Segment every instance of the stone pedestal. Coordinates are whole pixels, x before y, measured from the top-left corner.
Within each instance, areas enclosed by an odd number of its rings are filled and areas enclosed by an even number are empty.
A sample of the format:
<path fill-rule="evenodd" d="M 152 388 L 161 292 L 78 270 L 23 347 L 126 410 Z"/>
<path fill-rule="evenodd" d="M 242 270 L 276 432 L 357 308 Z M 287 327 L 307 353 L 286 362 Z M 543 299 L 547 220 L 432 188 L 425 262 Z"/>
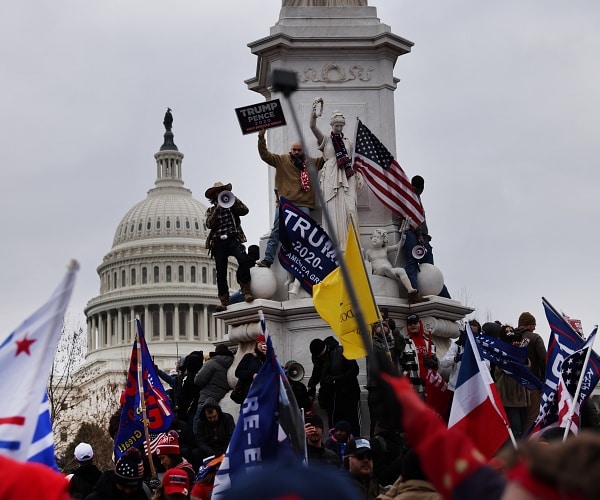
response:
<path fill-rule="evenodd" d="M 399 81 L 393 74 L 396 58 L 411 51 L 412 42 L 393 34 L 388 26 L 379 21 L 375 7 L 286 7 L 281 9 L 279 20 L 271 29 L 269 36 L 248 44 L 258 59 L 256 76 L 246 81 L 250 89 L 261 94 L 267 100 L 281 98 L 288 126 L 267 130 L 268 149 L 275 153 L 287 153 L 292 142 L 303 138 L 305 151 L 312 157 L 321 156 L 308 124 L 313 102 L 318 96 L 324 99 L 323 113 L 317 124 L 325 134 L 330 130 L 329 119 L 333 110 L 340 110 L 346 117 L 345 136 L 352 138 L 356 135 L 356 116 L 364 122 L 391 152 L 395 155 L 395 125 L 394 92 Z M 227 323 L 229 342 L 241 346 L 233 366 L 253 345 L 253 340 L 260 332 L 258 310 L 262 310 L 281 366 L 293 358 L 305 367 L 304 384 L 313 372 L 309 344 L 315 338 L 325 338 L 333 332 L 315 311 L 311 297 L 303 290 L 291 284 L 287 273 L 276 261 L 268 271 L 273 274 L 268 279 L 278 284 L 271 300 L 257 299 L 250 303 L 235 304 L 215 316 Z M 411 313 L 419 314 L 437 349 L 438 356 L 443 356 L 450 344 L 450 339 L 458 337 L 459 321 L 473 310 L 456 301 L 430 295 L 427 301 L 409 306 L 406 300 L 406 289 L 395 280 L 373 275 L 368 271 L 376 302 L 380 308 L 387 308 L 399 328 L 404 329 L 406 316 Z M 390 245 L 394 235 L 397 239 L 398 220 L 364 186 L 358 196 L 358 226 L 363 245 L 368 245 L 373 229 L 381 227 L 390 234 Z M 299 86 L 289 99 L 272 91 L 268 81 L 274 68 L 297 72 Z M 366 384 L 366 362 L 359 359 L 361 388 Z M 276 208 L 273 204 L 265 226 L 268 235 Z M 368 433 L 368 411 L 363 407 L 364 432 Z M 292 105 L 302 130 L 297 131 L 292 115 Z M 272 192 L 274 172 L 271 168 L 269 183 Z M 317 209 L 311 215 L 320 222 L 320 213 Z M 264 270 L 252 280 L 265 278 Z"/>

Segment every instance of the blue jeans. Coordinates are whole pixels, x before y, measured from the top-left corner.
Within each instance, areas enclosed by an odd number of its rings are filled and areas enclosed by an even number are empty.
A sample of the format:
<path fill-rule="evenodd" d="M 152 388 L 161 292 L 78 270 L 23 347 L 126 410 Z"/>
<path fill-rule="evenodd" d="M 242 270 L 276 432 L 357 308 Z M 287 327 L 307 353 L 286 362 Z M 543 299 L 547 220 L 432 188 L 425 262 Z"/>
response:
<path fill-rule="evenodd" d="M 272 229 L 269 238 L 267 242 L 265 253 L 264 260 L 272 264 L 274 262 L 278 247 L 279 243 L 279 208 L 276 209 L 275 215 Z M 306 207 L 297 207 L 305 214 L 310 216 L 310 208 Z"/>

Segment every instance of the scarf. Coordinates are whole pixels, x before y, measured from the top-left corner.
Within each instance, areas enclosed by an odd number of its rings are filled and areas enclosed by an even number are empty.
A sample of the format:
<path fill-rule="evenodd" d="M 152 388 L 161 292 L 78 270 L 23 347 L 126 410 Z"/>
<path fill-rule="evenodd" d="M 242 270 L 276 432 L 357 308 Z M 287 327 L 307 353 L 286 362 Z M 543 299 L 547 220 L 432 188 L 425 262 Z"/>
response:
<path fill-rule="evenodd" d="M 305 155 L 300 156 L 302 157 L 297 157 L 290 154 L 290 158 L 295 167 L 300 171 L 300 181 L 301 189 L 306 192 L 310 190 L 310 182 L 306 163 L 306 159 Z"/>
<path fill-rule="evenodd" d="M 352 177 L 355 173 L 352 167 L 352 164 L 349 157 L 344 144 L 343 139 L 343 133 L 335 134 L 331 131 L 331 138 L 335 152 L 336 160 L 338 168 L 343 169 L 348 179 Z"/>
<path fill-rule="evenodd" d="M 417 356 L 419 368 L 419 376 L 424 384 L 426 377 L 427 369 L 424 365 L 423 360 L 423 356 L 427 355 L 428 348 L 425 340 L 424 333 L 423 323 L 420 321 L 420 331 L 418 335 L 414 336 L 409 336 L 412 341 L 414 345 Z"/>

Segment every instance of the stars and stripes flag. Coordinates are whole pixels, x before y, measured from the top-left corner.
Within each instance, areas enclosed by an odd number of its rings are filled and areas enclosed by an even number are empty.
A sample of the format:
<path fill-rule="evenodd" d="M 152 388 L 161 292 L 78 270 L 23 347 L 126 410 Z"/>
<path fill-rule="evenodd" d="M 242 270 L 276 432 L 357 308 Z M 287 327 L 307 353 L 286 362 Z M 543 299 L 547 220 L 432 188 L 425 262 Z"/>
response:
<path fill-rule="evenodd" d="M 358 120 L 353 168 L 362 174 L 369 188 L 382 204 L 399 217 L 411 219 L 414 225 L 419 225 L 424 222 L 425 218 L 423 207 L 405 172 L 389 151 L 380 141 L 362 122 Z"/>
<path fill-rule="evenodd" d="M 547 429 L 560 426 L 559 417 L 559 398 L 558 391 L 562 365 L 565 358 L 584 347 L 585 341 L 574 329 L 567 318 L 557 312 L 547 300 L 542 298 L 545 313 L 551 330 L 548 346 L 544 387 L 542 392 L 538 416 L 528 433 L 531 439 L 537 437 Z M 589 365 L 600 373 L 600 360 L 596 353 L 592 351 Z M 577 401 L 581 404 L 585 398 L 581 393 Z"/>
<path fill-rule="evenodd" d="M 496 338 L 481 334 L 474 337 L 478 347 L 481 356 L 502 369 L 506 373 L 520 384 L 530 390 L 541 390 L 544 384 L 527 368 L 528 356 L 528 350 L 527 346 L 515 346 Z"/>
<path fill-rule="evenodd" d="M 574 434 L 578 434 L 581 405 L 590 394 L 599 381 L 599 373 L 597 359 L 591 351 L 597 330 L 596 328 L 581 349 L 566 357 L 561 364 L 559 383 L 557 391 L 558 409 L 558 427 L 567 428 Z"/>
<path fill-rule="evenodd" d="M 77 261 L 72 261 L 64 278 L 49 300 L 28 318 L 0 344 L 0 369 L 2 373 L 0 380 L 0 453 L 16 460 L 41 463 L 57 469 L 54 456 L 54 445 L 46 387 L 60 337 L 65 313 L 74 287 L 76 273 L 79 268 Z"/>

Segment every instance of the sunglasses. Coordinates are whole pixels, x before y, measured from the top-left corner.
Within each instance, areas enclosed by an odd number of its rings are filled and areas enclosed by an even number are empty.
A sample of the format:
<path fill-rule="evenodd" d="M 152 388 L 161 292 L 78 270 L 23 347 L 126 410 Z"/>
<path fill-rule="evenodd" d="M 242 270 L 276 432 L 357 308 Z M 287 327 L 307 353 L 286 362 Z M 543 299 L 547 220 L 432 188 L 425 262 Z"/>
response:
<path fill-rule="evenodd" d="M 361 452 L 363 453 L 358 453 L 354 455 L 353 456 L 358 460 L 362 460 L 366 458 L 366 459 L 371 460 L 372 458 L 372 453 L 370 452 Z"/>

